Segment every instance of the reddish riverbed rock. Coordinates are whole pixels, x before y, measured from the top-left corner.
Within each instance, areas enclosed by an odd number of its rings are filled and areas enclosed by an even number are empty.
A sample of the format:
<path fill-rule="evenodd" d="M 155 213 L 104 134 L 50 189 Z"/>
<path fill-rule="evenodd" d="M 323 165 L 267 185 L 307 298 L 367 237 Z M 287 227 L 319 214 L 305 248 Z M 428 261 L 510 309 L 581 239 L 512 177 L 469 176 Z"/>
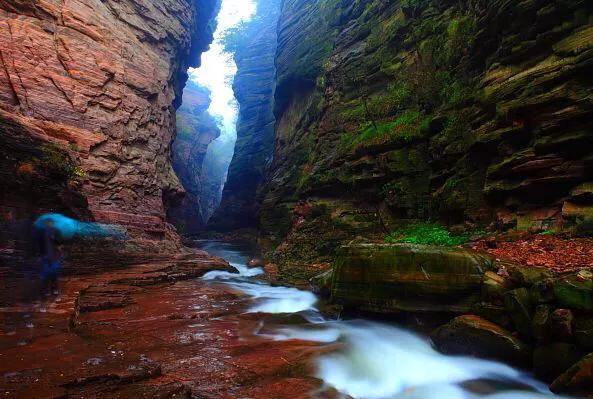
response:
<path fill-rule="evenodd" d="M 4 321 L 0 327 L 0 388 L 0 397 L 20 398 L 71 397 L 163 398 L 180 397 L 234 398 L 239 397 L 266 398 L 287 398 L 308 397 L 309 392 L 319 388 L 319 382 L 312 377 L 311 359 L 318 345 L 301 341 L 273 341 L 253 334 L 259 327 L 261 314 L 241 315 L 251 301 L 233 289 L 191 278 L 221 267 L 220 261 L 213 257 L 207 262 L 194 262 L 190 273 L 189 258 L 184 263 L 185 272 L 180 271 L 175 259 L 146 262 L 90 275 L 63 278 L 59 300 L 45 304 L 44 308 L 12 303 L 10 307 L 1 308 Z M 121 281 L 134 282 L 145 274 L 166 274 L 170 281 L 151 285 L 128 285 Z"/>

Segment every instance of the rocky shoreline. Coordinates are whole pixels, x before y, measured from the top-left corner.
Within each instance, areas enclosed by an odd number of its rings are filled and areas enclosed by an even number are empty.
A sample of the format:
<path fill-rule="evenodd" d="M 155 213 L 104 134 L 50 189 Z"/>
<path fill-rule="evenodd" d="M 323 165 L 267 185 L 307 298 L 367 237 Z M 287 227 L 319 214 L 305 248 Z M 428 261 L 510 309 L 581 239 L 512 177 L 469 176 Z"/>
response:
<path fill-rule="evenodd" d="M 589 268 L 560 272 L 544 267 L 530 266 L 498 259 L 485 253 L 461 248 L 449 248 L 402 244 L 353 244 L 342 248 L 331 270 L 312 280 L 320 292 L 328 294 L 331 302 L 342 306 L 348 311 L 378 314 L 384 317 L 406 314 L 419 314 L 437 320 L 448 314 L 451 321 L 433 330 L 431 337 L 437 349 L 448 354 L 477 356 L 508 362 L 532 371 L 539 378 L 550 383 L 553 392 L 586 395 L 593 391 L 591 373 L 591 351 L 593 340 L 593 275 Z"/>

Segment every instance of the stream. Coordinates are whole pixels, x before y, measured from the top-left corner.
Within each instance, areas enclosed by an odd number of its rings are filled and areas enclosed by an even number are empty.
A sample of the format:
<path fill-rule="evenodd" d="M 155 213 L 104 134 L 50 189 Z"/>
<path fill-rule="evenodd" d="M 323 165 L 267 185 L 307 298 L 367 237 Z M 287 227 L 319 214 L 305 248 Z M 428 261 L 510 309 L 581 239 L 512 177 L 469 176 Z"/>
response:
<path fill-rule="evenodd" d="M 433 348 L 429 339 L 396 325 L 361 319 L 353 320 L 329 320 L 316 309 L 318 298 L 311 292 L 283 286 L 273 286 L 258 279 L 263 272 L 262 268 L 250 268 L 246 266 L 252 254 L 249 247 L 240 244 L 211 241 L 196 241 L 196 246 L 226 260 L 237 270 L 233 273 L 217 271 L 206 274 L 202 279 L 213 285 L 221 284 L 245 295 L 251 300 L 245 312 L 277 315 L 261 321 L 254 334 L 276 341 L 291 340 L 304 340 L 335 347 L 335 349 L 320 352 L 314 359 L 317 378 L 323 382 L 323 389 L 334 389 L 343 397 L 378 399 L 407 398 L 430 399 L 463 399 L 486 398 L 496 399 L 515 398 L 522 399 L 555 397 L 546 386 L 526 373 L 501 363 L 468 357 L 442 355 Z"/>

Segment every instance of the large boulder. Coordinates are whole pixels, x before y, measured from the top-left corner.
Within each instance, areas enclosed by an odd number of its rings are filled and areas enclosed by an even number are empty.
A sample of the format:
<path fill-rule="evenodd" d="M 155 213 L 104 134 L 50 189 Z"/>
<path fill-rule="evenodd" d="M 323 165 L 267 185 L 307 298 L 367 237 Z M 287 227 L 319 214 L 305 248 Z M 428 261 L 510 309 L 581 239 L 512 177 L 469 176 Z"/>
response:
<path fill-rule="evenodd" d="M 465 249 L 403 244 L 360 244 L 343 246 L 334 266 L 334 276 L 332 284 L 332 300 L 345 306 L 364 311 L 383 313 L 402 311 L 427 312 L 446 312 L 467 313 L 475 302 L 479 301 L 483 276 L 486 271 L 493 270 L 493 263 L 490 258 Z"/>
<path fill-rule="evenodd" d="M 531 327 L 533 315 L 533 308 L 530 297 L 529 292 L 526 288 L 519 288 L 507 292 L 504 296 L 504 301 L 505 307 L 509 313 L 515 327 L 524 337 L 531 337 Z"/>
<path fill-rule="evenodd" d="M 556 309 L 551 315 L 551 332 L 555 340 L 563 342 L 571 342 L 573 338 L 573 329 L 574 317 L 572 311 L 569 309 Z"/>
<path fill-rule="evenodd" d="M 551 306 L 547 305 L 538 305 L 535 310 L 533 318 L 531 327 L 532 335 L 537 341 L 543 342 L 548 341 L 551 335 L 550 333 L 551 311 L 552 313 Z"/>
<path fill-rule="evenodd" d="M 333 270 L 329 269 L 315 276 L 310 279 L 310 283 L 312 287 L 314 292 L 324 297 L 329 297 L 331 291 L 331 287 L 333 275 Z"/>
<path fill-rule="evenodd" d="M 469 355 L 503 361 L 522 366 L 527 366 L 529 362 L 530 351 L 528 346 L 514 336 L 508 331 L 497 325 L 478 316 L 470 315 L 464 315 L 455 318 L 448 323 L 436 329 L 431 335 L 432 340 L 439 351 L 449 354 L 458 355 Z"/>
<path fill-rule="evenodd" d="M 502 262 L 509 275 L 510 279 L 516 284 L 520 286 L 529 287 L 537 283 L 553 277 L 553 273 L 548 267 L 535 266 L 531 266 L 518 263 Z"/>
<path fill-rule="evenodd" d="M 482 289 L 483 299 L 498 302 L 502 300 L 504 296 L 504 293 L 511 289 L 512 287 L 510 280 L 505 277 L 500 275 L 493 271 L 487 271 L 484 275 Z"/>

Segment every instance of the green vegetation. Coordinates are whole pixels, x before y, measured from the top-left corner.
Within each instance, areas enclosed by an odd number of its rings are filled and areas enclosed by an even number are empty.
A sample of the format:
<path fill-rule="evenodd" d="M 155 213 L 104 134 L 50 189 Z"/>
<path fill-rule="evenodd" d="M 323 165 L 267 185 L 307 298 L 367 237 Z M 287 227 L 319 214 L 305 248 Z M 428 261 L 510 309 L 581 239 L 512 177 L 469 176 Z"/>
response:
<path fill-rule="evenodd" d="M 367 146 L 385 143 L 395 139 L 400 139 L 407 142 L 428 128 L 428 120 L 420 112 L 414 111 L 406 111 L 393 121 L 369 122 L 361 124 L 361 131 L 357 134 L 347 133 L 342 135 L 340 144 L 343 149 L 350 150 L 360 146 Z"/>
<path fill-rule="evenodd" d="M 381 192 L 381 196 L 385 199 L 387 199 L 391 197 L 395 197 L 403 192 L 403 184 L 400 182 L 393 182 L 386 184 L 382 187 Z"/>
<path fill-rule="evenodd" d="M 50 175 L 65 180 L 75 180 L 86 176 L 86 172 L 81 167 L 77 166 L 68 153 L 61 149 L 57 146 L 52 144 L 47 144 L 40 147 L 41 155 L 40 159 L 35 159 L 34 163 L 40 166 L 39 170 L 44 170 Z"/>
<path fill-rule="evenodd" d="M 368 101 L 368 111 L 371 116 L 377 119 L 391 116 L 405 109 L 410 99 L 410 91 L 406 85 L 394 83 L 389 85 L 386 93 L 382 95 L 371 96 Z"/>
<path fill-rule="evenodd" d="M 426 222 L 419 222 L 398 227 L 385 237 L 385 241 L 389 243 L 404 243 L 430 245 L 445 246 L 456 246 L 461 245 L 469 241 L 473 237 L 484 233 L 480 231 L 469 232 L 459 235 L 453 235 L 445 228 L 437 224 Z"/>

